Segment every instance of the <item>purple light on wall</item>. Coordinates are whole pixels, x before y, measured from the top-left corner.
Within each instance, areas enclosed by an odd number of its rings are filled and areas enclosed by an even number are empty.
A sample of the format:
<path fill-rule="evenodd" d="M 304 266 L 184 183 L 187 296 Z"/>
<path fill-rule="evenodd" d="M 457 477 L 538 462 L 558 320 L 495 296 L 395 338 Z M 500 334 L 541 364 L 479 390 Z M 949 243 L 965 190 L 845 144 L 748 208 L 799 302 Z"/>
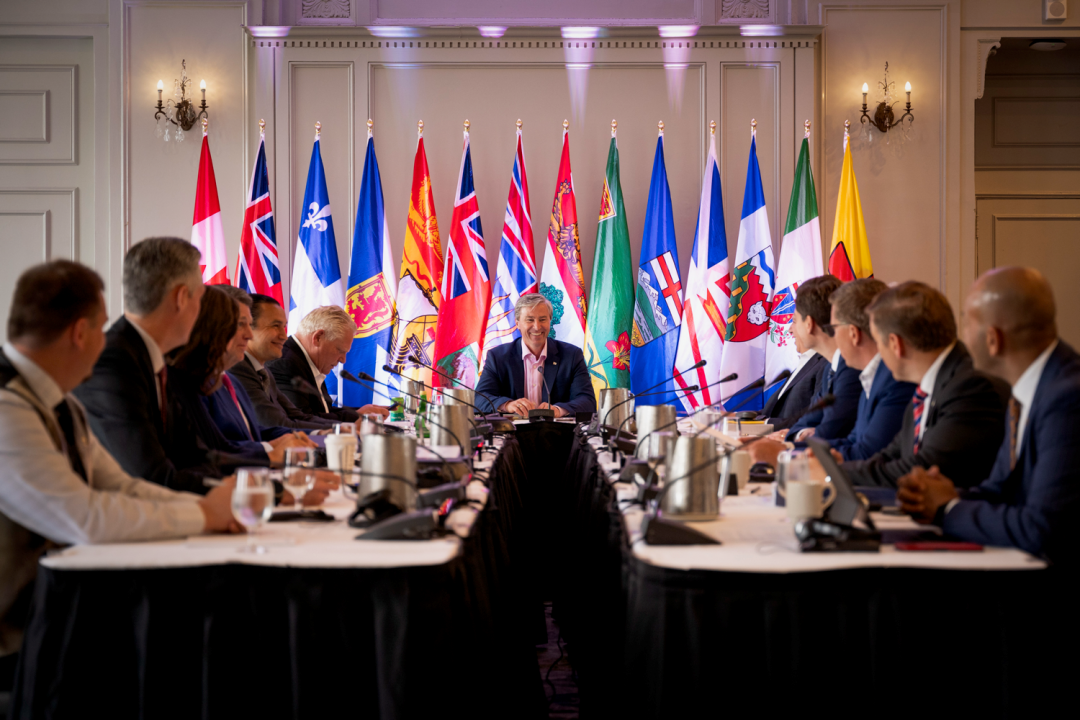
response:
<path fill-rule="evenodd" d="M 478 30 L 481 36 L 489 38 L 501 38 L 505 33 L 508 27 L 502 26 L 478 26 Z"/>
<path fill-rule="evenodd" d="M 665 38 L 674 38 L 695 37 L 699 29 L 699 26 L 693 25 L 676 25 L 671 26 L 659 26 L 658 29 L 660 37 Z"/>
<path fill-rule="evenodd" d="M 780 36 L 784 34 L 784 28 L 780 26 L 766 25 L 747 25 L 740 27 L 740 35 L 746 37 L 763 37 Z"/>
<path fill-rule="evenodd" d="M 564 39 L 594 39 L 600 36 L 602 28 L 598 27 L 571 26 L 561 28 L 561 34 Z"/>
<path fill-rule="evenodd" d="M 366 28 L 374 37 L 387 38 L 410 38 L 419 36 L 420 32 L 417 28 L 404 26 L 369 26 Z"/>

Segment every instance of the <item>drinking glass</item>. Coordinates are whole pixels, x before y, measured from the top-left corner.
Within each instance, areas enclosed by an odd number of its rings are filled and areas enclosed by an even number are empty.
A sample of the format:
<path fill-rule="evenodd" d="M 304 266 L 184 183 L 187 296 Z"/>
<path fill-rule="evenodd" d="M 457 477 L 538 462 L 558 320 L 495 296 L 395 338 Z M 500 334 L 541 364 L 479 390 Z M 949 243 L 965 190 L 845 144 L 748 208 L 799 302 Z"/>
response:
<path fill-rule="evenodd" d="M 314 487 L 315 479 L 315 456 L 314 449 L 305 447 L 291 447 L 286 449 L 285 456 L 284 483 L 294 499 L 294 510 L 300 511 L 302 507 L 302 497 Z"/>
<path fill-rule="evenodd" d="M 261 554 L 266 552 L 266 548 L 255 543 L 255 530 L 270 518 L 274 502 L 273 486 L 270 481 L 268 468 L 242 467 L 237 470 L 236 486 L 233 492 L 231 505 L 233 516 L 247 530 L 247 544 L 239 550 L 250 553 Z"/>

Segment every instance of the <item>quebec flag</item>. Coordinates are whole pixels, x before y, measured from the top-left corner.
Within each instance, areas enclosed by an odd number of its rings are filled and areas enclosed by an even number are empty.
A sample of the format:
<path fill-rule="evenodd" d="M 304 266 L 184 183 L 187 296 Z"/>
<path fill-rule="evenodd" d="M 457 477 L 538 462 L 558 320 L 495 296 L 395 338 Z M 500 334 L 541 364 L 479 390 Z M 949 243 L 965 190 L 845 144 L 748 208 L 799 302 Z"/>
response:
<path fill-rule="evenodd" d="M 317 307 L 333 305 L 345 308 L 345 293 L 339 263 L 330 205 L 320 150 L 320 140 L 318 132 L 314 142 L 300 217 L 301 221 L 294 259 L 288 317 L 288 326 L 295 331 L 305 316 Z M 327 388 L 332 397 L 338 397 L 336 373 L 326 378 Z"/>
<path fill-rule="evenodd" d="M 377 382 L 397 387 L 396 378 L 381 368 L 389 362 L 388 349 L 392 341 L 392 332 L 396 317 L 396 276 L 393 265 L 380 176 L 373 140 L 370 130 L 355 224 L 345 309 L 350 314 L 357 326 L 351 348 L 345 362 L 345 368 L 354 375 L 364 372 L 373 376 Z M 345 383 L 342 388 L 343 404 L 350 407 L 360 407 L 374 402 L 372 390 L 354 383 Z"/>

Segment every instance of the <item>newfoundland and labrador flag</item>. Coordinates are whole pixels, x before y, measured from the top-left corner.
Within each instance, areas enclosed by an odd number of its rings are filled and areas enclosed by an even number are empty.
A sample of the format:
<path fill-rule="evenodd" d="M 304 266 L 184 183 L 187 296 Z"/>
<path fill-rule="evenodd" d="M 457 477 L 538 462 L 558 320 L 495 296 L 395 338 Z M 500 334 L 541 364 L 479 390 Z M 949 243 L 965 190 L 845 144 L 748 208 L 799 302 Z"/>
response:
<path fill-rule="evenodd" d="M 381 368 L 388 363 L 388 354 L 396 315 L 395 308 L 396 278 L 393 265 L 380 174 L 370 129 L 356 217 L 345 308 L 357 326 L 351 348 L 345 362 L 345 368 L 354 375 L 364 372 L 374 376 L 376 381 L 396 387 L 395 377 Z M 359 407 L 373 402 L 373 391 L 356 383 L 347 383 L 342 386 L 343 404 L 352 407 Z"/>
<path fill-rule="evenodd" d="M 450 231 L 450 242 L 447 246 L 441 293 L 442 301 L 439 312 L 434 349 L 437 367 L 462 385 L 473 389 L 476 385 L 491 295 L 491 285 L 478 203 L 474 187 L 470 149 L 470 134 L 465 129 L 463 152 Z M 431 385 L 438 387 L 450 385 L 448 379 L 434 374 Z"/>
<path fill-rule="evenodd" d="M 314 142 L 300 215 L 301 221 L 294 258 L 288 314 L 288 326 L 295 330 L 303 318 L 317 307 L 332 305 L 344 307 L 345 297 L 324 170 L 320 150 L 320 139 L 317 133 Z M 326 384 L 331 395 L 337 397 L 337 379 L 335 373 L 327 377 Z"/>
<path fill-rule="evenodd" d="M 798 160 L 777 270 L 776 286 L 771 309 L 766 356 L 766 381 L 770 382 L 785 370 L 794 370 L 798 360 L 792 328 L 795 300 L 800 284 L 823 273 L 823 263 L 819 221 L 815 190 L 810 164 L 808 139 L 804 138 Z M 771 389 L 778 392 L 783 385 Z"/>
<path fill-rule="evenodd" d="M 675 360 L 683 307 L 683 300 L 670 190 L 665 167 L 663 136 L 662 132 L 657 142 L 647 204 L 637 277 L 630 357 L 631 391 L 641 393 L 671 377 Z M 639 398 L 638 405 L 670 404 L 675 402 L 674 392 L 665 392 Z M 655 388 L 674 390 L 674 381 Z"/>
<path fill-rule="evenodd" d="M 771 236 L 756 150 L 756 138 L 752 135 L 743 205 L 733 272 L 730 284 L 730 296 L 725 342 L 721 362 L 721 376 L 738 372 L 738 380 L 728 384 L 735 387 L 721 387 L 725 409 L 731 410 L 746 400 L 743 410 L 760 410 L 763 404 L 761 389 L 738 393 L 742 388 L 764 377 L 767 336 L 774 283 L 773 259 Z M 754 394 L 747 400 L 747 393 Z"/>
<path fill-rule="evenodd" d="M 194 210 L 191 242 L 201 251 L 200 265 L 203 283 L 208 285 L 229 284 L 227 273 L 227 256 L 215 175 L 209 148 L 207 135 L 204 129 L 198 174 L 196 200 Z"/>
<path fill-rule="evenodd" d="M 260 144 L 249 188 L 247 205 L 244 216 L 241 240 L 234 281 L 236 286 L 250 293 L 257 293 L 272 297 L 284 306 L 273 213 L 269 193 L 269 184 L 264 146 L 264 134 L 260 132 Z"/>
<path fill-rule="evenodd" d="M 586 301 L 574 191 L 567 131 L 564 126 L 561 158 L 547 237 L 547 250 L 541 275 L 540 291 L 554 307 L 549 336 L 561 341 L 570 343 L 580 348 L 584 346 L 586 319 Z"/>
<path fill-rule="evenodd" d="M 516 151 L 504 220 L 496 280 L 493 289 L 480 367 L 483 369 L 487 354 L 499 345 L 511 342 L 520 335 L 514 316 L 514 307 L 520 296 L 538 291 L 527 179 L 523 152 L 520 126 L 517 130 Z"/>
<path fill-rule="evenodd" d="M 835 276 L 844 282 L 874 276 L 865 226 L 859 198 L 857 183 L 852 165 L 850 138 L 845 130 L 844 145 L 845 149 L 838 200 L 828 266 L 829 273 Z"/>
<path fill-rule="evenodd" d="M 676 382 L 681 389 L 697 383 L 702 389 L 692 394 L 680 394 L 679 398 L 683 408 L 688 412 L 720 402 L 721 386 L 706 387 L 723 377 L 721 360 L 726 329 L 725 315 L 729 304 L 729 269 L 720 175 L 718 169 L 715 136 L 711 134 L 709 152 L 703 181 L 679 339 L 675 367 L 681 374 L 704 358 L 708 364 L 689 373 L 676 375 Z M 741 387 L 736 379 L 733 390 Z"/>
<path fill-rule="evenodd" d="M 584 353 L 595 393 L 599 399 L 600 390 L 606 388 L 630 388 L 630 334 L 632 330 L 634 306 L 634 278 L 626 213 L 621 188 L 617 140 L 613 127 L 601 199 L 590 294 L 591 309 L 587 321 Z"/>

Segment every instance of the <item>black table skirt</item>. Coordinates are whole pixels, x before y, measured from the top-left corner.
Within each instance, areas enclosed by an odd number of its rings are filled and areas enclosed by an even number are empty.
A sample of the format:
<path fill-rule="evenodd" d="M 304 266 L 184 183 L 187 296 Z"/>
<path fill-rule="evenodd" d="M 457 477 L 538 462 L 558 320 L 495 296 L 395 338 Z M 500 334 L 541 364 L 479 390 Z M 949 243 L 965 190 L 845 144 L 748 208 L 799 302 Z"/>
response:
<path fill-rule="evenodd" d="M 459 557 L 440 566 L 378 569 L 295 569 L 235 565 L 140 571 L 56 571 L 40 567 L 31 618 L 20 659 L 12 717 L 25 718 L 287 718 L 346 717 L 414 718 L 466 705 L 473 717 L 539 717 L 545 714 L 543 688 L 524 616 L 528 570 L 520 556 L 514 524 L 523 507 L 518 489 L 525 464 L 516 443 L 510 439 L 492 469 L 490 507 L 481 514 Z"/>
<path fill-rule="evenodd" d="M 567 546 L 574 548 L 560 592 L 571 654 L 580 677 L 582 717 L 609 717 L 614 713 L 643 717 L 677 717 L 834 711 L 884 717 L 1030 717 L 1066 706 L 1077 672 L 1075 591 L 1065 592 L 1070 580 L 1051 570 L 1014 572 L 870 569 L 782 574 L 683 571 L 655 567 L 632 556 L 611 489 L 599 478 L 595 451 L 575 442 L 563 476 L 564 517 Z"/>

